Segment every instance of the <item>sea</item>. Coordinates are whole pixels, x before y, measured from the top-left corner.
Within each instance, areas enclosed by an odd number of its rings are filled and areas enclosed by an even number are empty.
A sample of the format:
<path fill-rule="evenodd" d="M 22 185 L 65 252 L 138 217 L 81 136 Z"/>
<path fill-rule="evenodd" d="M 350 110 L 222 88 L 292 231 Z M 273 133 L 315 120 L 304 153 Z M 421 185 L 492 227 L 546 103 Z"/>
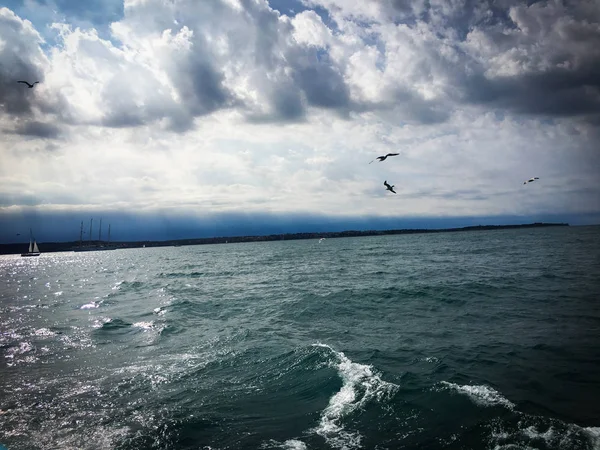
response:
<path fill-rule="evenodd" d="M 12 255 L 0 257 L 0 448 L 9 449 L 471 449 L 600 449 L 600 227 L 559 227 L 265 242 L 40 254 L 36 259 Z"/>

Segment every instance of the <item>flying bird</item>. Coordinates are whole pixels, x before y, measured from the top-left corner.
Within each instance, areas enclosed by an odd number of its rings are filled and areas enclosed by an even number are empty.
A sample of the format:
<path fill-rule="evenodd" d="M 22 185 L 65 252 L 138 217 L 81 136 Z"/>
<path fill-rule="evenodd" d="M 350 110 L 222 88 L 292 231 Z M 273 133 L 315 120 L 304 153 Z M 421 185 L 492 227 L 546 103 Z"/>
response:
<path fill-rule="evenodd" d="M 387 157 L 396 156 L 400 154 L 398 153 L 389 153 L 384 156 L 380 156 L 376 158 L 372 161 L 368 164 L 370 164 L 376 160 L 380 160 L 378 161 L 380 162 L 384 161 Z"/>
<path fill-rule="evenodd" d="M 396 194 L 396 193 L 393 188 L 394 188 L 394 185 L 390 185 L 386 182 L 388 181 L 384 181 L 384 185 L 386 186 L 386 189 Z"/>
<path fill-rule="evenodd" d="M 33 88 L 35 84 L 39 83 L 39 81 L 36 81 L 32 84 L 28 83 L 30 82 L 24 81 L 19 81 L 16 83 L 22 83 L 27 85 L 29 89 L 30 88 Z"/>
<path fill-rule="evenodd" d="M 531 178 L 523 183 L 524 184 L 531 183 L 529 182 L 534 182 L 534 181 L 539 179 L 539 177 L 535 177 Z"/>

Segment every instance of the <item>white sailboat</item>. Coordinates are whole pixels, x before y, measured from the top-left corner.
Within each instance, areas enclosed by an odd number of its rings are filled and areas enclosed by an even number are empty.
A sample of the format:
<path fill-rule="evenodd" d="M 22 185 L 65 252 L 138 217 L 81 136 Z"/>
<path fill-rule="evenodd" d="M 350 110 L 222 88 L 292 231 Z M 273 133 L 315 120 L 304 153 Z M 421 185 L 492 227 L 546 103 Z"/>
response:
<path fill-rule="evenodd" d="M 22 253 L 21 256 L 24 257 L 28 257 L 39 256 L 40 252 L 35 239 L 33 236 L 31 229 L 30 230 L 30 239 L 29 248 L 27 253 Z"/>

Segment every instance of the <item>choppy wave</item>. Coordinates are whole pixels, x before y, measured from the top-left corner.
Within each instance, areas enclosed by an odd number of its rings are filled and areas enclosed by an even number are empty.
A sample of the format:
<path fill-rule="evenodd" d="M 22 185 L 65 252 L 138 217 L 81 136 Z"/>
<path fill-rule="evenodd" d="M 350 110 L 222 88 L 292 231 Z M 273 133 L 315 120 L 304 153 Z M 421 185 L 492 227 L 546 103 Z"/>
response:
<path fill-rule="evenodd" d="M 441 385 L 447 388 L 468 396 L 476 404 L 483 406 L 502 406 L 513 410 L 516 406 L 494 389 L 488 386 L 482 385 L 460 385 L 453 383 L 442 381 Z"/>
<path fill-rule="evenodd" d="M 396 392 L 398 385 L 383 381 L 372 366 L 356 363 L 347 358 L 343 352 L 336 351 L 327 344 L 318 343 L 313 346 L 325 348 L 331 352 L 333 357 L 329 364 L 337 370 L 343 384 L 340 390 L 332 396 L 327 406 L 322 413 L 316 432 L 325 438 L 328 444 L 335 448 L 359 448 L 361 444 L 361 436 L 358 432 L 345 429 L 343 423 L 344 419 L 371 401 L 382 401 L 391 397 Z"/>
<path fill-rule="evenodd" d="M 494 232 L 493 245 L 481 234 L 398 236 L 327 240 L 327 246 L 302 241 L 103 252 L 77 255 L 48 255 L 32 264 L 24 259 L 0 260 L 0 442 L 11 450 L 112 448 L 116 450 L 161 449 L 391 449 L 395 448 L 478 449 L 600 450 L 599 405 L 590 399 L 600 398 L 596 326 L 600 319 L 597 297 L 600 236 L 589 232 L 581 242 L 576 242 L 584 232 L 578 227 L 563 231 Z"/>
<path fill-rule="evenodd" d="M 489 445 L 495 450 L 506 450 L 520 448 L 575 450 L 598 450 L 600 443 L 598 432 L 598 428 L 590 427 L 586 428 L 573 424 L 554 419 L 522 414 L 511 420 L 494 420 L 490 427 Z"/>
<path fill-rule="evenodd" d="M 291 439 L 283 442 L 279 442 L 275 440 L 272 440 L 266 443 L 263 443 L 260 448 L 263 449 L 267 449 L 290 450 L 306 450 L 308 449 L 307 445 L 303 442 L 299 440 L 295 439 Z"/>

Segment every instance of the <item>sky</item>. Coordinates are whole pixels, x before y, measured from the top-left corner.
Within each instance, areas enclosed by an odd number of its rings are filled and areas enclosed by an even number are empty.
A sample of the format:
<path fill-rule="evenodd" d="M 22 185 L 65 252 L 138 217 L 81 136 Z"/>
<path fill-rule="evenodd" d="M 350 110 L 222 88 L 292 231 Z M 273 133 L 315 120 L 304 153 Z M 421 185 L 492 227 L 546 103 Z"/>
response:
<path fill-rule="evenodd" d="M 40 240 L 78 239 L 80 221 L 111 223 L 113 239 L 153 239 L 345 229 L 396 228 L 411 224 L 438 228 L 485 223 L 515 223 L 554 219 L 576 224 L 600 223 L 600 3 L 596 0 L 531 1 L 495 0 L 124 0 L 4 0 L 0 16 L 0 242 L 18 242 L 32 228 Z M 389 152 L 400 154 L 383 162 L 368 162 Z M 17 80 L 40 81 L 32 90 Z M 384 180 L 395 186 L 397 195 L 385 190 Z M 524 185 L 523 181 L 535 176 L 540 179 Z"/>

